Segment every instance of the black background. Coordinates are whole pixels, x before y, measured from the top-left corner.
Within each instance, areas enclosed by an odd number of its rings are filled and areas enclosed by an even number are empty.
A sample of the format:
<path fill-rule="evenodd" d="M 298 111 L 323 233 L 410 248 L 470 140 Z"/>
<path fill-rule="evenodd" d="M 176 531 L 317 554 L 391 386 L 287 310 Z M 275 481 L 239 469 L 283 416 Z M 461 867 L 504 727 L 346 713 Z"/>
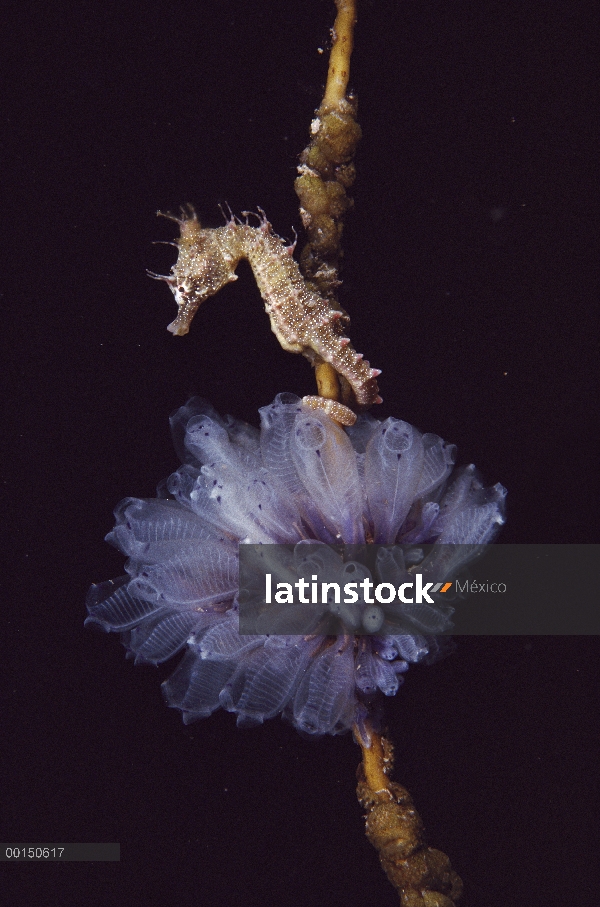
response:
<path fill-rule="evenodd" d="M 6 841 L 120 841 L 121 864 L 2 865 L 0 882 L 15 900 L 134 904 L 281 905 L 392 905 L 398 902 L 364 836 L 354 790 L 359 751 L 348 736 L 309 744 L 277 719 L 254 731 L 239 731 L 226 713 L 187 728 L 161 701 L 159 683 L 172 668 L 132 668 L 116 639 L 82 630 L 86 587 L 122 572 L 122 557 L 103 543 L 114 505 L 125 495 L 152 496 L 157 482 L 176 467 L 167 418 L 194 391 L 222 410 L 257 424 L 257 409 L 282 391 L 314 392 L 308 363 L 279 350 L 249 270 L 199 311 L 188 338 L 174 338 L 164 329 L 176 310 L 167 286 L 147 280 L 145 268 L 167 272 L 175 250 L 151 242 L 173 238 L 173 225 L 153 215 L 192 201 L 210 226 L 220 224 L 219 202 L 236 212 L 263 206 L 278 233 L 290 238 L 299 221 L 292 179 L 324 81 L 332 3 L 224 0 L 182 4 L 19 4 L 5 25 L 2 183 L 9 194 L 4 204 L 3 329 L 9 455 L 3 478 L 5 527 L 0 698 L 3 758 L 0 839 Z M 359 94 L 362 130 L 354 211 L 348 221 L 342 302 L 352 314 L 352 342 L 382 371 L 380 416 L 396 415 L 459 445 L 459 462 L 476 462 L 490 483 L 500 481 L 510 490 L 505 542 L 598 542 L 594 390 L 596 274 L 592 267 L 591 134 L 595 107 L 594 18 L 583 4 L 365 2 L 360 10 L 351 83 Z M 467 907 L 598 903 L 597 840 L 598 781 L 597 696 L 599 646 L 595 638 L 460 639 L 456 654 L 433 667 L 412 669 L 399 696 L 386 704 L 390 733 L 397 746 L 396 778 L 409 787 L 434 844 L 447 852 L 465 881 Z"/>

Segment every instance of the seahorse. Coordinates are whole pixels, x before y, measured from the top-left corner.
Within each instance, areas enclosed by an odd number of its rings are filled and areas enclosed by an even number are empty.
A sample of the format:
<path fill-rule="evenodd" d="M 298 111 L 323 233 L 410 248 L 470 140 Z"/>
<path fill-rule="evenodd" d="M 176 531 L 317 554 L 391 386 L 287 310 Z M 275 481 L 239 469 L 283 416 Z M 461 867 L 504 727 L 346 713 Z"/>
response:
<path fill-rule="evenodd" d="M 181 233 L 176 243 L 180 254 L 169 275 L 160 275 L 149 272 L 152 277 L 166 281 L 173 293 L 178 306 L 178 315 L 167 329 L 178 336 L 188 333 L 191 322 L 201 303 L 228 283 L 237 279 L 236 268 L 241 259 L 248 260 L 265 304 L 273 332 L 284 350 L 302 354 L 313 364 L 322 361 L 327 362 L 350 383 L 359 408 L 381 402 L 376 379 L 382 372 L 370 366 L 361 353 L 357 353 L 343 329 L 350 322 L 347 315 L 307 285 L 293 256 L 294 245 L 287 245 L 273 230 L 263 211 L 259 209 L 259 226 L 253 227 L 232 216 L 221 228 L 203 228 L 191 207 L 180 216 L 164 215 L 178 223 Z M 309 396 L 304 401 L 310 406 L 323 409 L 335 420 L 347 425 L 353 424 L 357 416 L 348 407 L 320 396 Z"/>

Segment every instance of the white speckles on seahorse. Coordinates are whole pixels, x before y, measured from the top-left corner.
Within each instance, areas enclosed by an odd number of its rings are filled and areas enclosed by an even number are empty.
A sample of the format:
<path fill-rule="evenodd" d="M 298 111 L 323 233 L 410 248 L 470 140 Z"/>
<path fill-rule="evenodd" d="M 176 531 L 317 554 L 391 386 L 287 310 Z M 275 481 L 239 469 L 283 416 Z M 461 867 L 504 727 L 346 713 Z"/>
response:
<path fill-rule="evenodd" d="M 356 422 L 357 416 L 353 411 L 344 405 L 336 401 L 320 396 L 310 395 L 302 398 L 302 404 L 312 409 L 323 411 L 335 421 L 344 426 L 351 426 Z"/>
<path fill-rule="evenodd" d="M 226 284 L 236 279 L 235 270 L 240 260 L 246 258 L 251 266 L 269 316 L 272 329 L 284 350 L 303 354 L 313 362 L 316 355 L 333 366 L 337 373 L 345 377 L 353 389 L 358 405 L 365 406 L 380 402 L 376 377 L 381 373 L 354 350 L 349 339 L 343 335 L 342 326 L 347 319 L 324 298 L 307 286 L 288 246 L 274 232 L 263 213 L 259 227 L 253 227 L 232 218 L 225 226 L 214 229 L 202 228 L 194 212 L 174 219 L 179 225 L 181 234 L 178 241 L 179 255 L 170 275 L 162 278 L 170 285 L 178 306 L 178 314 L 168 329 L 176 335 L 186 334 L 197 309 L 206 298 L 215 294 Z"/>

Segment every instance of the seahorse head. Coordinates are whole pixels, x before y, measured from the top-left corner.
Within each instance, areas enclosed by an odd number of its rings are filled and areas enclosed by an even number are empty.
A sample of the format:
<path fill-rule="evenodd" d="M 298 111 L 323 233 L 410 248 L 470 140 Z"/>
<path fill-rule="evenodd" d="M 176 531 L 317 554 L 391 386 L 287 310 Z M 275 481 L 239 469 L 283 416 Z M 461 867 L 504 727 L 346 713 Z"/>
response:
<path fill-rule="evenodd" d="M 239 245 L 235 223 L 231 222 L 218 229 L 203 229 L 194 211 L 190 208 L 189 213 L 184 213 L 181 218 L 174 218 L 180 226 L 180 236 L 177 242 L 179 253 L 170 275 L 164 278 L 170 286 L 178 306 L 177 318 L 168 326 L 168 330 L 177 336 L 187 334 L 195 313 L 202 302 L 207 298 L 215 294 L 227 283 L 236 280 L 235 269 L 240 257 Z"/>

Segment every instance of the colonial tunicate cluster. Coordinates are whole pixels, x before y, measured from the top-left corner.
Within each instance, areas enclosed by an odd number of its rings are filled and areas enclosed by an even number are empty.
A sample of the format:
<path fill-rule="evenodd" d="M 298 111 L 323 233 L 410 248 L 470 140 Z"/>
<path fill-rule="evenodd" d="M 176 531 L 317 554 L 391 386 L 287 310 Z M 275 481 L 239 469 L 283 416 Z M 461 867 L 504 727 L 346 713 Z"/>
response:
<path fill-rule="evenodd" d="M 346 431 L 321 411 L 309 409 L 293 394 L 282 394 L 261 411 L 261 431 L 230 417 L 221 418 L 209 404 L 195 397 L 170 419 L 175 443 L 183 464 L 159 489 L 158 499 L 125 499 L 116 510 L 117 524 L 107 539 L 129 557 L 126 576 L 91 588 L 88 600 L 89 622 L 119 633 L 136 662 L 158 664 L 184 650 L 184 658 L 163 688 L 169 705 L 180 709 L 186 722 L 205 717 L 220 707 L 235 713 L 240 725 L 255 725 L 280 713 L 307 734 L 337 734 L 362 724 L 373 694 L 395 695 L 410 664 L 426 657 L 443 612 L 434 612 L 411 631 L 334 636 L 269 634 L 241 636 L 238 625 L 238 549 L 245 544 L 363 544 L 367 542 L 479 546 L 491 540 L 502 523 L 505 491 L 499 484 L 485 489 L 472 466 L 453 471 L 455 448 L 393 417 L 382 422 L 364 414 Z"/>

